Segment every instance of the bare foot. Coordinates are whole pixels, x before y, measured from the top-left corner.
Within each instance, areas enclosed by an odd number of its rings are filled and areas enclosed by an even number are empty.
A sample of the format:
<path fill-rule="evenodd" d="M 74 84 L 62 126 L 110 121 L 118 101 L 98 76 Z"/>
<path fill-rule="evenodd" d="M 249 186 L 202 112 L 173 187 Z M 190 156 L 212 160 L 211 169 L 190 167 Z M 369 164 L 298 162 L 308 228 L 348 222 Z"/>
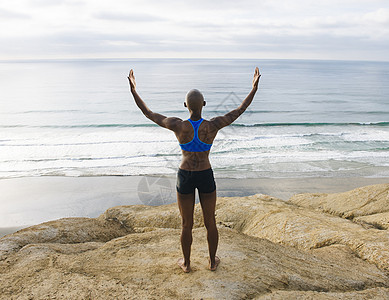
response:
<path fill-rule="evenodd" d="M 220 263 L 220 258 L 217 256 L 215 256 L 215 264 L 214 262 L 213 266 L 209 260 L 209 267 L 208 265 L 209 270 L 214 271 L 216 271 L 217 268 Z"/>
<path fill-rule="evenodd" d="M 177 262 L 177 263 L 185 273 L 189 273 L 191 270 L 191 269 L 190 265 L 186 266 L 185 266 L 184 262 L 185 262 L 184 258 L 180 258 Z"/>

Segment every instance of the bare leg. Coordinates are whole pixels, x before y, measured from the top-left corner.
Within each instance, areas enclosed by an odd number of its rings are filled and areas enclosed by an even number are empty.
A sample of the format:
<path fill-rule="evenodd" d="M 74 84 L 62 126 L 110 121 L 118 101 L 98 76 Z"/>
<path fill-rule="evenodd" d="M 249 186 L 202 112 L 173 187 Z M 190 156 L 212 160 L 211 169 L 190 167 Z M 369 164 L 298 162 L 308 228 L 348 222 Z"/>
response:
<path fill-rule="evenodd" d="M 218 231 L 216 225 L 215 215 L 216 197 L 216 191 L 209 193 L 199 193 L 201 206 L 202 208 L 204 219 L 204 223 L 207 230 L 207 236 L 209 252 L 209 261 L 210 259 L 209 269 L 213 271 L 215 270 L 220 262 L 220 258 L 216 257 L 216 253 L 218 245 Z"/>
<path fill-rule="evenodd" d="M 181 245 L 184 258 L 183 259 L 179 259 L 178 264 L 183 270 L 185 272 L 191 272 L 190 263 L 190 259 L 192 239 L 193 216 L 194 210 L 195 198 L 195 194 L 182 194 L 177 191 L 177 198 L 181 216 L 182 218 L 182 222 Z"/>

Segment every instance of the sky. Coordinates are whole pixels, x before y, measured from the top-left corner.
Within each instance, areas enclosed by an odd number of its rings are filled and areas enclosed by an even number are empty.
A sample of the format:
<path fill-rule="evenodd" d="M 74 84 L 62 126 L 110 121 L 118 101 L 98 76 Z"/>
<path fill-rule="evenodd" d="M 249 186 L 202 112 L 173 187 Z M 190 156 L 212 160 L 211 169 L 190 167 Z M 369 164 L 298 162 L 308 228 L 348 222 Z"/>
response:
<path fill-rule="evenodd" d="M 176 0 L 113 0 L 109 1 L 93 0 L 0 0 L 0 60 L 19 59 L 122 58 L 220 58 L 289 59 L 325 59 L 389 61 L 389 0 L 319 0 L 315 1 L 301 0 L 290 1 L 270 0 L 213 0 L 180 1 Z"/>

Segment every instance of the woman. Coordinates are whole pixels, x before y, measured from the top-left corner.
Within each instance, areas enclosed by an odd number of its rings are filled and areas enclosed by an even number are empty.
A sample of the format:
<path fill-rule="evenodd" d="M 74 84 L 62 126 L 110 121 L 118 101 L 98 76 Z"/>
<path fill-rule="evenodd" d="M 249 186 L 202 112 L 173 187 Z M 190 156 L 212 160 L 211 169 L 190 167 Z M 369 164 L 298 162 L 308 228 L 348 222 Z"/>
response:
<path fill-rule="evenodd" d="M 198 90 L 194 89 L 187 93 L 184 105 L 188 110 L 191 117 L 187 120 L 182 120 L 176 117 L 167 117 L 152 111 L 148 108 L 136 91 L 136 85 L 133 71 L 131 68 L 128 78 L 131 92 L 137 105 L 145 116 L 160 126 L 173 131 L 177 138 L 182 151 L 182 160 L 177 175 L 177 199 L 182 221 L 181 245 L 184 257 L 178 260 L 178 264 L 184 272 L 191 272 L 190 257 L 192 238 L 193 217 L 195 201 L 195 189 L 198 189 L 199 196 L 204 218 L 204 223 L 207 230 L 207 236 L 209 251 L 209 269 L 214 272 L 221 261 L 216 255 L 218 243 L 218 233 L 215 218 L 216 194 L 216 188 L 213 173 L 209 159 L 209 155 L 210 149 L 218 131 L 222 128 L 229 125 L 237 119 L 247 108 L 251 103 L 257 90 L 260 76 L 259 69 L 256 67 L 253 80 L 252 89 L 239 107 L 222 116 L 215 117 L 209 120 L 205 120 L 201 118 L 202 109 L 206 104 L 202 95 Z"/>

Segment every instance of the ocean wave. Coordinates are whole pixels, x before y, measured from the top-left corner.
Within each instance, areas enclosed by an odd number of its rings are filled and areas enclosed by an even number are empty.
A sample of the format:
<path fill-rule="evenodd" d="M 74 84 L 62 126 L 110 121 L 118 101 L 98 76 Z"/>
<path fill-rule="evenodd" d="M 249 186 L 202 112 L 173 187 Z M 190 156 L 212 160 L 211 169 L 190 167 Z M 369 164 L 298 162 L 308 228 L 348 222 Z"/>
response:
<path fill-rule="evenodd" d="M 298 123 L 267 123 L 245 124 L 231 124 L 232 126 L 243 127 L 265 127 L 270 126 L 268 127 L 283 126 L 301 126 L 305 127 L 324 126 L 389 126 L 389 122 L 364 122 L 336 123 L 300 123 L 296 122 Z"/>
<path fill-rule="evenodd" d="M 151 123 L 153 124 L 91 124 L 69 125 L 27 125 L 23 124 L 5 125 L 0 125 L 0 128 L 54 128 L 52 129 L 58 128 L 62 128 L 66 129 L 71 128 L 114 128 L 135 127 L 158 127 L 158 125 Z"/>
<path fill-rule="evenodd" d="M 389 127 L 389 122 L 365 122 L 335 123 L 297 123 L 285 123 L 279 122 L 281 123 L 262 123 L 248 124 L 234 123 L 229 126 L 236 127 L 293 127 L 303 127 L 336 126 L 372 126 Z M 119 123 L 114 124 L 91 124 L 69 125 L 27 125 L 23 124 L 5 125 L 7 124 L 0 125 L 0 128 L 65 128 L 112 128 L 153 127 L 158 127 L 158 125 L 153 123 L 131 124 Z"/>

